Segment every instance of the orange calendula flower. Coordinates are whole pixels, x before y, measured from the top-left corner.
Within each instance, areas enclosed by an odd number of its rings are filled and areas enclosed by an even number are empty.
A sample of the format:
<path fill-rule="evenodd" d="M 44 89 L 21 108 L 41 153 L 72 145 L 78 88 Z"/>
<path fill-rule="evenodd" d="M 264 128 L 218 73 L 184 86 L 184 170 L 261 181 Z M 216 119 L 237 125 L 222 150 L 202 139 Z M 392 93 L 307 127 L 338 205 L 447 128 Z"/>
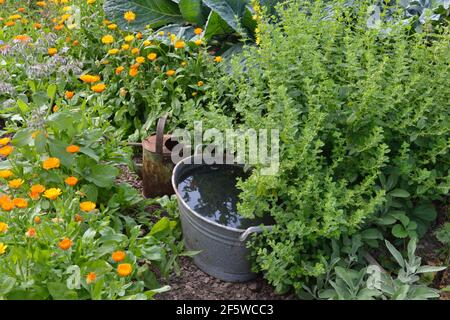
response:
<path fill-rule="evenodd" d="M 0 222 L 0 233 L 6 233 L 9 227 L 8 224 L 4 223 L 5 222 Z"/>
<path fill-rule="evenodd" d="M 80 147 L 76 145 L 70 145 L 66 147 L 66 151 L 70 153 L 78 153 L 80 151 Z"/>
<path fill-rule="evenodd" d="M 112 253 L 112 257 L 113 261 L 118 262 L 120 262 L 124 260 L 126 256 L 126 253 L 123 251 L 116 251 Z"/>
<path fill-rule="evenodd" d="M 65 94 L 65 98 L 69 100 L 72 99 L 75 93 L 74 91 L 66 91 Z"/>
<path fill-rule="evenodd" d="M 1 138 L 0 141 L 0 146 L 4 146 L 11 142 L 11 138 L 7 137 L 3 138 Z"/>
<path fill-rule="evenodd" d="M 21 187 L 23 185 L 24 181 L 23 179 L 12 179 L 14 180 L 10 180 L 8 184 L 10 188 L 16 189 Z"/>
<path fill-rule="evenodd" d="M 97 93 L 101 93 L 102 92 L 106 89 L 106 85 L 102 83 L 100 83 L 91 87 L 91 90 Z"/>
<path fill-rule="evenodd" d="M 44 192 L 44 197 L 49 198 L 47 199 L 53 200 L 58 199 L 56 198 L 62 194 L 61 189 L 57 188 L 50 188 Z"/>
<path fill-rule="evenodd" d="M 168 70 L 166 73 L 166 75 L 170 77 L 171 76 L 173 76 L 176 72 L 177 71 L 170 69 L 172 70 Z"/>
<path fill-rule="evenodd" d="M 155 53 L 152 53 L 148 54 L 147 58 L 151 61 L 153 61 L 157 59 L 157 54 Z"/>
<path fill-rule="evenodd" d="M 72 43 L 72 46 L 76 46 L 80 43 L 79 42 L 78 40 L 74 40 Z"/>
<path fill-rule="evenodd" d="M 84 220 L 82 216 L 78 214 L 75 214 L 74 219 L 76 222 L 82 222 Z"/>
<path fill-rule="evenodd" d="M 39 184 L 35 184 L 37 185 L 33 185 L 30 189 L 30 190 L 32 193 L 36 193 L 39 194 L 44 192 L 46 188 L 43 185 Z"/>
<path fill-rule="evenodd" d="M 60 160 L 57 158 L 55 157 L 51 157 L 43 161 L 43 167 L 46 171 L 47 170 L 58 168 L 60 167 Z"/>
<path fill-rule="evenodd" d="M 197 86 L 199 86 L 199 87 L 204 85 L 204 82 L 202 81 L 198 81 Z"/>
<path fill-rule="evenodd" d="M 118 75 L 124 70 L 124 67 L 122 66 L 120 66 L 115 69 L 115 74 Z"/>
<path fill-rule="evenodd" d="M 0 178 L 7 179 L 9 179 L 13 174 L 14 173 L 10 170 L 0 170 Z"/>
<path fill-rule="evenodd" d="M 51 56 L 55 55 L 58 51 L 56 48 L 49 48 L 48 50 L 48 54 Z"/>
<path fill-rule="evenodd" d="M 31 238 L 35 238 L 36 236 L 36 229 L 31 227 L 30 227 L 25 234 L 27 236 L 25 237 Z"/>
<path fill-rule="evenodd" d="M 40 7 L 45 7 L 47 5 L 45 1 L 39 1 L 35 3 L 37 4 L 36 5 Z"/>
<path fill-rule="evenodd" d="M 41 29 L 42 28 L 42 24 L 38 23 L 34 23 L 33 26 L 35 29 Z"/>
<path fill-rule="evenodd" d="M 137 76 L 139 71 L 138 72 L 138 68 L 131 68 L 129 71 L 129 75 L 133 77 Z"/>
<path fill-rule="evenodd" d="M 13 205 L 12 201 L 8 201 L 10 202 L 5 202 L 1 204 L 2 209 L 5 211 L 10 211 L 14 209 L 14 203 Z"/>
<path fill-rule="evenodd" d="M 93 202 L 90 201 L 80 202 L 80 209 L 85 212 L 89 212 L 95 209 L 96 208 L 96 204 Z"/>
<path fill-rule="evenodd" d="M 34 218 L 34 222 L 37 224 L 40 224 L 41 222 L 41 217 L 37 216 Z"/>
<path fill-rule="evenodd" d="M 185 42 L 181 40 L 177 40 L 174 45 L 175 48 L 177 49 L 181 49 L 185 47 Z"/>
<path fill-rule="evenodd" d="M 128 263 L 123 263 L 125 264 L 119 264 L 117 268 L 117 273 L 118 271 L 119 276 L 124 277 L 125 277 L 131 274 L 133 270 L 132 265 Z"/>
<path fill-rule="evenodd" d="M 197 27 L 199 28 L 195 28 L 194 31 L 195 34 L 198 35 L 202 34 L 203 30 L 204 29 Z"/>
<path fill-rule="evenodd" d="M 127 22 L 131 22 L 135 20 L 136 18 L 136 14 L 132 11 L 128 11 L 124 13 L 124 18 Z"/>
<path fill-rule="evenodd" d="M 13 198 L 13 203 L 16 207 L 21 208 L 25 208 L 29 205 L 28 204 L 27 200 L 26 200 L 22 198 L 15 198 L 14 200 Z"/>
<path fill-rule="evenodd" d="M 135 55 L 139 54 L 140 50 L 137 48 L 133 48 L 131 51 L 131 53 Z"/>
<path fill-rule="evenodd" d="M 136 62 L 141 64 L 145 62 L 145 57 L 140 56 L 136 58 Z"/>
<path fill-rule="evenodd" d="M 80 80 L 81 80 L 85 83 L 94 83 L 100 81 L 100 77 L 97 75 L 92 75 L 87 74 L 80 76 Z"/>
<path fill-rule="evenodd" d="M 59 248 L 63 250 L 66 250 L 70 249 L 73 244 L 73 242 L 68 238 L 64 238 L 63 240 L 59 242 Z"/>
<path fill-rule="evenodd" d="M 74 186 L 78 183 L 78 179 L 76 177 L 70 176 L 72 177 L 69 177 L 65 179 L 65 183 L 70 186 Z"/>
<path fill-rule="evenodd" d="M 5 157 L 6 157 L 11 154 L 14 148 L 12 146 L 8 145 L 5 146 L 0 148 L 0 155 L 4 156 Z"/>
<path fill-rule="evenodd" d="M 86 283 L 89 284 L 90 284 L 96 281 L 96 277 L 97 278 L 95 273 L 94 272 L 90 272 L 86 277 Z"/>

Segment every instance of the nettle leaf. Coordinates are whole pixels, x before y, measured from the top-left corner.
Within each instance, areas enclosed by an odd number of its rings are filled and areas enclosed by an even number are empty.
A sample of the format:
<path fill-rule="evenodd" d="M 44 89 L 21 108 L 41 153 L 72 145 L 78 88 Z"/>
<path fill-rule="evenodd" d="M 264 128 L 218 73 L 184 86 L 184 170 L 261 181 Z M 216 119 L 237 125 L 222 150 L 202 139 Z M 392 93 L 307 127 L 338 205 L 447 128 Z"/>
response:
<path fill-rule="evenodd" d="M 177 4 L 170 0 L 131 0 L 127 1 L 119 0 L 106 0 L 104 6 L 105 13 L 109 19 L 115 21 L 122 29 L 131 31 L 144 30 L 147 25 L 154 29 L 156 29 L 167 24 L 174 23 L 183 23 L 184 21 Z M 124 12 L 131 11 L 135 13 L 136 17 L 134 21 L 129 22 L 124 19 Z"/>

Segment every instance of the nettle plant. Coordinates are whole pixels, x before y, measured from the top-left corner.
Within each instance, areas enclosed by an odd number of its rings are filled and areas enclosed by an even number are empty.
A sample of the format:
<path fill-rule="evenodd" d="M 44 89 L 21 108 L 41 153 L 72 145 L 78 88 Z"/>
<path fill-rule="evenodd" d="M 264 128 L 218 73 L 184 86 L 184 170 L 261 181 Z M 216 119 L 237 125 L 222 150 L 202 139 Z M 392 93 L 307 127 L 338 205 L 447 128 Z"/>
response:
<path fill-rule="evenodd" d="M 387 23 L 377 30 L 366 26 L 370 11 L 366 2 L 358 1 L 351 7 L 338 3 L 330 8 L 323 2 L 292 1 L 278 8 L 278 22 L 264 16 L 259 25 L 260 47 L 244 49 L 245 66 L 240 56 L 234 59 L 231 77 L 221 83 L 233 93 L 236 117 L 233 121 L 236 126 L 280 130 L 280 173 L 276 176 L 262 176 L 257 169 L 249 179 L 240 184 L 242 191 L 239 209 L 242 214 L 249 217 L 270 214 L 275 218 L 276 225 L 272 232 L 256 239 L 253 244 L 256 270 L 263 271 L 268 280 L 282 293 L 292 287 L 300 292 L 303 284 L 324 273 L 326 262 L 330 257 L 330 241 L 359 231 L 367 227 L 375 212 L 387 204 L 395 209 L 397 200 L 408 200 L 409 209 L 403 212 L 409 221 L 399 214 L 391 217 L 398 226 L 392 231 L 402 237 L 416 229 L 409 222 L 415 219 L 411 212 L 417 201 L 434 200 L 448 193 L 449 131 L 448 97 L 450 90 L 448 74 L 450 51 L 448 44 L 448 29 L 443 28 L 433 31 L 411 34 L 409 26 L 394 22 Z M 380 177 L 394 173 L 399 175 L 388 189 Z M 427 213 L 415 212 L 423 218 L 433 218 L 434 213 L 427 209 Z M 372 238 L 381 240 L 380 232 L 375 232 Z"/>

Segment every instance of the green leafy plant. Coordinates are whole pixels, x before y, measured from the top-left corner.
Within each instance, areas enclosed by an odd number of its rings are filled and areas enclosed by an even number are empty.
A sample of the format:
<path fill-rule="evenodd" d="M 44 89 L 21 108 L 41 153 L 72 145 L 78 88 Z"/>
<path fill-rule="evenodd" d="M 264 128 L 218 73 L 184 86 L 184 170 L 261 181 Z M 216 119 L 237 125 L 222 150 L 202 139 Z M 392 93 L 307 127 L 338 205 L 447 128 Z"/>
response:
<path fill-rule="evenodd" d="M 254 13 L 252 9 L 249 5 L 249 1 L 243 0 L 227 0 L 223 1 L 213 0 L 176 1 L 170 0 L 133 0 L 129 1 L 119 0 L 106 0 L 104 7 L 105 11 L 108 17 L 117 22 L 125 30 L 144 30 L 147 26 L 158 31 L 169 31 L 175 34 L 182 33 L 184 38 L 188 40 L 196 38 L 193 27 L 186 27 L 186 24 L 190 24 L 203 27 L 204 31 L 204 38 L 208 39 L 218 35 L 226 35 L 235 32 L 247 35 L 253 35 L 256 24 L 252 17 Z M 136 13 L 136 18 L 132 21 L 127 21 L 124 17 L 124 13 L 130 11 Z M 266 1 L 268 5 L 273 5 L 275 1 Z"/>

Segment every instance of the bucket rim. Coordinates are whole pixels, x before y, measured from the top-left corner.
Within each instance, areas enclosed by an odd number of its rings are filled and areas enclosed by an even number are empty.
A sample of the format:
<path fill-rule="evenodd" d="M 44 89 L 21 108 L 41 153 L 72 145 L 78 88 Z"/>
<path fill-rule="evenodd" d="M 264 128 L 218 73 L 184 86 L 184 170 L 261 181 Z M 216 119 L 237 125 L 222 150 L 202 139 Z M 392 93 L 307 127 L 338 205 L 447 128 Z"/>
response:
<path fill-rule="evenodd" d="M 179 194 L 177 185 L 175 179 L 176 174 L 179 169 L 182 165 L 190 165 L 184 162 L 191 160 L 195 160 L 195 158 L 201 155 L 192 155 L 185 158 L 176 164 L 172 172 L 172 176 L 171 178 L 172 182 L 172 186 L 175 192 L 178 201 L 180 201 L 191 214 L 207 223 L 224 229 L 233 232 L 240 233 L 244 233 L 248 228 L 244 229 L 236 228 L 223 225 L 206 218 L 201 215 L 194 210 L 189 206 L 187 204 L 184 200 Z M 243 167 L 242 165 L 236 164 L 231 165 Z M 258 225 L 248 227 L 250 228 L 254 227 Z"/>

